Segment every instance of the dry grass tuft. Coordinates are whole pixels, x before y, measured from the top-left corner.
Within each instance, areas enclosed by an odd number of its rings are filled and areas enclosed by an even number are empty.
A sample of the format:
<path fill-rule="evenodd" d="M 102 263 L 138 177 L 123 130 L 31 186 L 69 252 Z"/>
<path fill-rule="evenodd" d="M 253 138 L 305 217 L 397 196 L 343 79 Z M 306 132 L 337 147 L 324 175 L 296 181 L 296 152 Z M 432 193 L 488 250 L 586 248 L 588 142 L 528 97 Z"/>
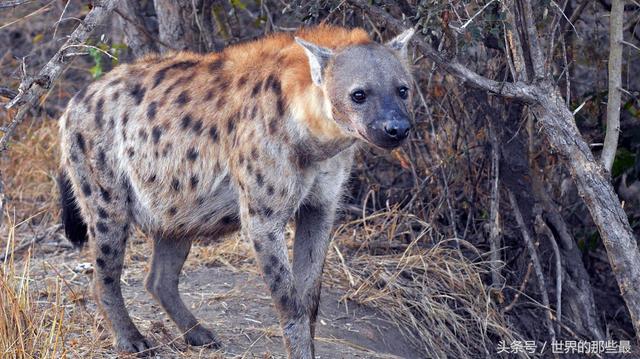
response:
<path fill-rule="evenodd" d="M 32 285 L 33 280 L 30 276 L 30 253 L 21 259 L 21 268 L 13 261 L 13 256 L 9 256 L 0 268 L 0 358 L 59 358 L 64 352 L 63 346 L 64 330 L 63 322 L 64 314 L 64 306 L 62 305 L 61 284 L 59 280 L 46 284 L 47 288 L 41 291 L 33 290 Z M 13 251 L 15 247 L 15 223 L 7 223 L 8 231 L 6 241 L 5 256 Z"/>
<path fill-rule="evenodd" d="M 339 228 L 333 252 L 328 259 L 325 278 L 342 287 L 350 283 L 343 297 L 374 308 L 386 314 L 388 320 L 394 322 L 412 344 L 427 355 L 437 357 L 472 358 L 491 356 L 495 355 L 495 343 L 499 340 L 504 340 L 508 343 L 520 337 L 509 326 L 490 297 L 490 291 L 483 282 L 483 276 L 490 274 L 490 265 L 470 243 L 461 241 L 462 251 L 458 250 L 453 240 L 434 240 L 433 228 L 413 215 L 389 209 L 346 224 Z M 364 241 L 355 242 L 355 237 L 358 232 L 365 234 Z M 350 231 L 354 237 L 346 236 Z"/>

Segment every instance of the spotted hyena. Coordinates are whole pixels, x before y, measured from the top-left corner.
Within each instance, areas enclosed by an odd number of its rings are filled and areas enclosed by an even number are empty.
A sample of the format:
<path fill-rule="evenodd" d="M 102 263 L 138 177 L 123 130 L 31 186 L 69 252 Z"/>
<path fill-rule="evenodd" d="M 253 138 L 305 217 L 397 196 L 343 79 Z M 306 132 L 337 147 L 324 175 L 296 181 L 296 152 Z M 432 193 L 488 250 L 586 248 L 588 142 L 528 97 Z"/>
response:
<path fill-rule="evenodd" d="M 134 224 L 153 238 L 153 255 L 145 286 L 179 328 L 188 344 L 219 346 L 214 334 L 200 324 L 181 300 L 178 290 L 179 273 L 196 237 L 216 238 L 241 229 L 245 237 L 252 242 L 259 267 L 277 309 L 289 358 L 311 358 L 323 267 L 335 213 L 351 166 L 355 144 L 359 139 L 385 149 L 399 147 L 410 131 L 409 110 L 412 83 L 407 58 L 407 44 L 414 31 L 407 31 L 384 45 L 372 42 L 364 30 L 321 26 L 300 30 L 294 34 L 276 34 L 263 39 L 226 48 L 223 52 L 202 55 L 182 52 L 166 56 L 148 56 L 132 64 L 119 66 L 75 96 L 60 121 L 61 151 L 61 187 L 64 223 L 69 239 L 78 245 L 90 238 L 95 256 L 95 293 L 100 306 L 110 324 L 117 349 L 130 352 L 148 351 L 151 346 L 134 325 L 125 307 L 120 284 L 126 240 Z M 284 234 L 286 224 L 293 216 L 296 228 L 292 264 L 288 258 Z"/>

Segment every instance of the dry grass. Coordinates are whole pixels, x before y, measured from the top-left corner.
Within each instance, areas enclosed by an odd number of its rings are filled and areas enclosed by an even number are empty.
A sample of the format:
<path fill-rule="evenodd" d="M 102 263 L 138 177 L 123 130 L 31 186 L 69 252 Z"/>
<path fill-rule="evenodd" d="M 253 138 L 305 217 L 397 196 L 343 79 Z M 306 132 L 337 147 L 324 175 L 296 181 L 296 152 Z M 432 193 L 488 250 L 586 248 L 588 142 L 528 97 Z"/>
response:
<path fill-rule="evenodd" d="M 482 277 L 490 274 L 490 262 L 482 259 L 482 255 L 468 242 L 461 241 L 462 252 L 456 248 L 453 240 L 434 240 L 436 236 L 431 226 L 413 215 L 395 210 L 389 210 L 376 213 L 361 219 L 347 223 L 338 229 L 334 249 L 328 259 L 325 277 L 334 285 L 345 288 L 344 298 L 378 309 L 396 325 L 417 348 L 426 354 L 441 357 L 470 358 L 495 356 L 495 343 L 500 339 L 509 343 L 520 336 L 509 327 L 490 297 L 490 290 L 485 285 Z"/>
<path fill-rule="evenodd" d="M 0 269 L 0 358 L 58 358 L 63 355 L 65 328 L 63 321 L 64 315 L 64 306 L 62 305 L 61 284 L 57 279 L 34 287 L 30 271 L 30 253 L 21 259 L 19 264 L 15 262 L 12 255 L 3 263 Z M 14 250 L 16 244 L 15 237 L 15 223 L 9 223 L 6 241 L 5 257 Z"/>

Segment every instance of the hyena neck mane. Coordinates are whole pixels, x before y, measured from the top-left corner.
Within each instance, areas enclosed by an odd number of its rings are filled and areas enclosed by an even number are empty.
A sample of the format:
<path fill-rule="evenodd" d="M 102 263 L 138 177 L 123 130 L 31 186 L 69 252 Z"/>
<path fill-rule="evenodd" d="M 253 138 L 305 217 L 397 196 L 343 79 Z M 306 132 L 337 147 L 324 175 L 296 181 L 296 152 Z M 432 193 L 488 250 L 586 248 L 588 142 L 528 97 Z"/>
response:
<path fill-rule="evenodd" d="M 224 62 L 222 70 L 227 76 L 238 79 L 239 83 L 247 82 L 247 87 L 252 87 L 250 97 L 259 96 L 260 86 L 265 91 L 271 91 L 275 94 L 276 108 L 274 116 L 265 128 L 270 135 L 280 132 L 285 141 L 289 140 L 304 153 L 304 161 L 318 161 L 332 157 L 349 147 L 355 142 L 355 138 L 349 133 L 339 126 L 334 118 L 329 100 L 322 88 L 312 82 L 309 61 L 304 49 L 293 39 L 297 37 L 335 51 L 351 46 L 369 44 L 373 42 L 364 30 L 321 25 L 315 27 L 305 28 L 293 33 L 278 33 L 258 40 L 240 44 L 226 48 L 222 53 L 207 55 L 212 64 Z"/>

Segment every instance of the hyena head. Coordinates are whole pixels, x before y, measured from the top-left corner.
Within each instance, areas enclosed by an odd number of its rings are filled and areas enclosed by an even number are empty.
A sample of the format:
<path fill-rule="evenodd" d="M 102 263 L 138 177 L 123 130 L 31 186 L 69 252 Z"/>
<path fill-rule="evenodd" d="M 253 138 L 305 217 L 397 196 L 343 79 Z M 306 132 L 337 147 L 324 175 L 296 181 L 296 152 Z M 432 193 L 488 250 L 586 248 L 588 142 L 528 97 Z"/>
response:
<path fill-rule="evenodd" d="M 323 90 L 332 117 L 343 131 L 350 135 L 382 148 L 391 149 L 399 146 L 408 137 L 411 126 L 409 110 L 411 102 L 413 81 L 409 68 L 407 52 L 407 45 L 415 30 L 409 29 L 385 44 L 372 43 L 350 46 L 334 51 L 297 38 L 296 41 L 304 48 L 308 58 L 313 82 Z"/>

